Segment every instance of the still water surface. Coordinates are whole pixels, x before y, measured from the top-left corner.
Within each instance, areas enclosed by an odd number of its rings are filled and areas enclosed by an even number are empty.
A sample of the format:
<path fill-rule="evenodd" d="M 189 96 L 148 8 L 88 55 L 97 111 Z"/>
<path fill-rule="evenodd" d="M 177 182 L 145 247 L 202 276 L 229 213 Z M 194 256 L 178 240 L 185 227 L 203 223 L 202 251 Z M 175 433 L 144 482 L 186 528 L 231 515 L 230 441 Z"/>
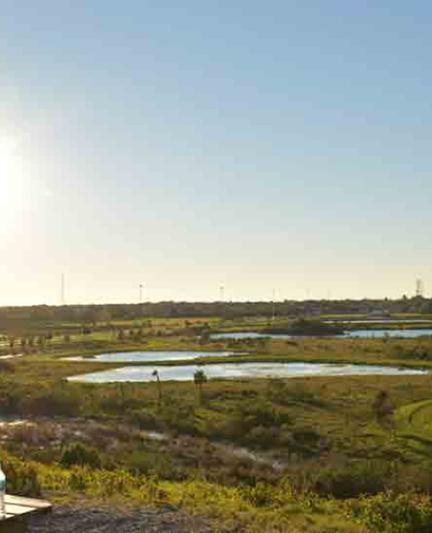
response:
<path fill-rule="evenodd" d="M 426 371 L 411 369 L 366 365 L 335 364 L 299 363 L 252 363 L 230 364 L 162 366 L 131 366 L 70 377 L 69 381 L 74 381 L 94 383 L 117 382 L 145 382 L 154 381 L 152 374 L 154 370 L 158 371 L 160 379 L 164 381 L 172 380 L 179 381 L 185 381 L 192 380 L 194 372 L 198 369 L 202 369 L 209 378 L 254 378 L 277 377 L 282 378 L 316 376 L 382 375 L 415 375 L 424 374 Z"/>
<path fill-rule="evenodd" d="M 217 333 L 210 335 L 211 340 L 217 340 L 232 339 L 236 340 L 249 339 L 263 339 L 267 338 L 282 339 L 290 339 L 294 336 L 286 334 L 266 334 L 250 331 L 243 331 L 239 332 L 235 332 Z"/>
<path fill-rule="evenodd" d="M 348 331 L 344 334 L 336 337 L 347 337 L 352 338 L 356 337 L 365 338 L 380 338 L 389 337 L 412 338 L 423 336 L 432 336 L 432 328 L 425 328 L 423 329 L 386 329 L 364 330 L 356 330 Z M 266 338 L 283 340 L 297 338 L 302 336 L 282 334 L 264 334 L 256 332 L 244 332 L 233 332 L 221 333 L 210 335 L 213 340 L 224 340 L 232 339 L 236 340 L 249 339 L 259 339 Z"/>
<path fill-rule="evenodd" d="M 377 338 L 391 337 L 408 338 L 414 338 L 424 336 L 432 336 L 432 329 L 428 329 L 386 329 L 364 330 L 356 330 L 350 331 L 345 333 L 344 337 Z"/>

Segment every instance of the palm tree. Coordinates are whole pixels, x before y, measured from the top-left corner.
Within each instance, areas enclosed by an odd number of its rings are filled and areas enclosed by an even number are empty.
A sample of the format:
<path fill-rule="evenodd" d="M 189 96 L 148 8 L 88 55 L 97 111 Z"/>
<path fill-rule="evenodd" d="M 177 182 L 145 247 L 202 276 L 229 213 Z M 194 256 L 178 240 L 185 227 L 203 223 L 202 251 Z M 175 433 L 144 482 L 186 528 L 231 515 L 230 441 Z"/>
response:
<path fill-rule="evenodd" d="M 382 426 L 388 428 L 392 428 L 394 423 L 394 405 L 387 391 L 381 390 L 377 394 L 372 406 L 374 412 L 378 423 Z"/>
<path fill-rule="evenodd" d="M 194 376 L 194 382 L 199 392 L 199 399 L 201 403 L 202 401 L 202 387 L 205 382 L 207 382 L 207 377 L 205 373 L 202 369 L 199 369 L 195 371 Z"/>
<path fill-rule="evenodd" d="M 162 388 L 158 370 L 155 369 L 152 373 L 152 377 L 156 377 L 157 386 L 158 390 L 158 404 L 160 405 L 162 401 Z"/>

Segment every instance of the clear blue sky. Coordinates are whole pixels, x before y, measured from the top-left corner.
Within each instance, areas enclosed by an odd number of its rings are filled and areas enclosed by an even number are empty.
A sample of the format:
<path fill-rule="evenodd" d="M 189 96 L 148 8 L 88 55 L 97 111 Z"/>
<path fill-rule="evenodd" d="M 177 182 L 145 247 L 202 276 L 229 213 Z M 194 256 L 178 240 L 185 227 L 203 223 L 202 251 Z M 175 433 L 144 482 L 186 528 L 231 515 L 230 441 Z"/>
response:
<path fill-rule="evenodd" d="M 412 293 L 419 275 L 432 290 L 432 250 L 428 239 L 432 221 L 432 103 L 431 32 L 432 6 L 429 2 L 255 1 L 38 0 L 30 1 L 3 0 L 0 26 L 0 304 L 59 303 L 61 271 L 66 274 L 68 302 L 137 301 L 139 282 L 147 284 L 146 299 L 217 300 L 222 282 L 228 299 L 271 299 L 273 287 L 278 298 L 394 296 Z"/>

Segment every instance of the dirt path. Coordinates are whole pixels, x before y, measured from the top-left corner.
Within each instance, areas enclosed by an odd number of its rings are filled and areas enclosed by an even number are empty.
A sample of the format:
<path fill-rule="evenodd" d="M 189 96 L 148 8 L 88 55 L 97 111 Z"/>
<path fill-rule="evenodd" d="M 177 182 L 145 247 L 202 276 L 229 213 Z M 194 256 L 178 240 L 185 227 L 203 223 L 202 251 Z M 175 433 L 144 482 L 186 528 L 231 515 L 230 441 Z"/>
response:
<path fill-rule="evenodd" d="M 80 506 L 56 506 L 51 514 L 32 518 L 28 531 L 32 533 L 133 533 L 143 532 L 150 533 L 156 532 L 183 533 L 210 533 L 216 531 L 207 520 L 190 516 L 182 512 L 169 508 L 151 509 L 147 508 L 122 511 L 106 508 L 84 508 Z"/>

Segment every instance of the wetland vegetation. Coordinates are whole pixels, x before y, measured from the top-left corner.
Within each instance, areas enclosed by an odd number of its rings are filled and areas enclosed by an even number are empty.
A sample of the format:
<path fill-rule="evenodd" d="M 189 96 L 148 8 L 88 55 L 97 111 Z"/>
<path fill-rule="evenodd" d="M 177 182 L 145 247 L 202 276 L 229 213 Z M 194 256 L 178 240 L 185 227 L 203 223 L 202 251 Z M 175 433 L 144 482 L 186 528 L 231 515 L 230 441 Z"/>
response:
<path fill-rule="evenodd" d="M 360 365 L 421 371 L 432 369 L 432 341 L 429 337 L 409 338 L 361 338 L 306 336 L 287 338 L 214 338 L 214 332 L 246 331 L 287 324 L 291 317 L 275 318 L 261 316 L 235 319 L 218 316 L 178 318 L 156 317 L 114 318 L 100 315 L 98 320 L 21 324 L 21 330 L 2 330 L 1 356 L 14 356 L 1 360 L 0 399 L 2 454 L 12 490 L 21 494 L 43 494 L 57 501 L 83 497 L 97 501 L 124 498 L 137 504 L 170 505 L 213 519 L 215 531 L 389 531 L 430 531 L 432 516 L 432 417 L 432 375 L 428 372 L 419 374 L 318 376 L 212 379 L 211 365 L 280 364 Z M 150 382 L 83 383 L 66 379 L 91 372 L 112 371 L 121 367 L 137 371 L 148 368 Z M 199 358 L 188 381 L 163 381 L 164 369 L 190 366 L 190 352 L 198 352 Z M 146 357 L 154 352 L 157 366 Z M 156 354 L 169 353 L 162 361 Z M 147 353 L 144 361 L 135 353 Z"/>

